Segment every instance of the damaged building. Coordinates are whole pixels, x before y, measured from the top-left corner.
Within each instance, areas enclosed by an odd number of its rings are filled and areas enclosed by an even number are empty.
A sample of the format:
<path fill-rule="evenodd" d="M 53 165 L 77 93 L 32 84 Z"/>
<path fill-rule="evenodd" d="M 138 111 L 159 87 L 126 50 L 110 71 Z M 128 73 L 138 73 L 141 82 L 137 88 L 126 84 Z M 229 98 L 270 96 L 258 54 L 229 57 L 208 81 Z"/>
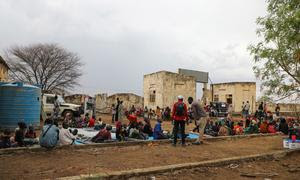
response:
<path fill-rule="evenodd" d="M 183 75 L 183 74 L 176 73 L 165 71 L 160 71 L 155 73 L 144 75 L 144 86 L 143 84 L 144 90 L 144 106 L 147 106 L 150 110 L 150 108 L 154 109 L 158 106 L 162 108 L 168 107 L 172 107 L 172 106 L 177 100 L 177 95 L 183 95 L 186 103 L 187 98 L 191 96 L 195 99 L 196 95 L 196 81 L 195 77 Z"/>
<path fill-rule="evenodd" d="M 105 93 L 103 94 L 99 94 L 95 95 L 96 112 L 99 113 L 110 113 L 111 111 L 112 104 L 116 104 L 118 98 L 121 100 L 119 101 L 123 101 L 123 107 L 128 110 L 133 105 L 137 108 L 142 108 L 144 103 L 144 98 L 135 94 L 131 93 L 119 93 L 108 96 L 109 95 Z"/>

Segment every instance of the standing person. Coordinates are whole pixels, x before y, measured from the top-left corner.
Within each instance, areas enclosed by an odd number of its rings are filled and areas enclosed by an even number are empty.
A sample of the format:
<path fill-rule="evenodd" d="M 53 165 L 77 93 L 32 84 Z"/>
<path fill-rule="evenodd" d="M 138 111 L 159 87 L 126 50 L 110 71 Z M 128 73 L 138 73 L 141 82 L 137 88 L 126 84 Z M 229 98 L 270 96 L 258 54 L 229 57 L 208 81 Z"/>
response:
<path fill-rule="evenodd" d="M 242 113 L 241 111 L 243 118 L 245 118 L 245 104 L 246 103 L 242 102 Z"/>
<path fill-rule="evenodd" d="M 258 108 L 258 117 L 260 121 L 263 116 L 264 109 L 264 105 L 263 102 L 261 102 Z"/>
<path fill-rule="evenodd" d="M 129 114 L 132 114 L 136 112 L 136 109 L 134 105 L 133 104 L 130 110 L 129 109 Z"/>
<path fill-rule="evenodd" d="M 116 112 L 115 119 L 115 121 L 118 121 L 119 117 L 119 113 L 118 109 L 119 111 L 120 101 L 118 97 L 117 100 L 117 104 L 115 108 Z"/>
<path fill-rule="evenodd" d="M 174 139 L 173 146 L 176 146 L 177 142 L 177 138 L 179 127 L 180 125 L 181 132 L 182 146 L 185 146 L 185 124 L 188 119 L 187 108 L 186 104 L 183 101 L 183 96 L 179 95 L 178 98 L 178 102 L 177 102 L 174 104 L 172 113 L 172 117 L 174 121 L 174 130 L 173 135 L 174 133 Z"/>
<path fill-rule="evenodd" d="M 58 96 L 56 95 L 55 94 L 54 101 L 53 116 L 53 120 L 56 121 L 58 121 L 60 114 L 60 103 L 58 99 Z"/>
<path fill-rule="evenodd" d="M 116 109 L 115 104 L 112 104 L 111 110 L 112 116 L 112 123 L 116 122 L 115 121 L 116 115 Z"/>
<path fill-rule="evenodd" d="M 121 101 L 119 102 L 118 111 L 118 120 L 122 122 L 123 116 L 123 101 Z"/>
<path fill-rule="evenodd" d="M 247 117 L 249 115 L 250 105 L 249 101 L 247 101 L 244 107 L 245 115 Z"/>
<path fill-rule="evenodd" d="M 195 142 L 192 144 L 198 145 L 203 144 L 204 130 L 207 123 L 207 116 L 205 111 L 200 105 L 198 102 L 194 101 L 192 97 L 189 97 L 188 100 L 188 102 L 191 106 L 192 113 L 192 117 L 195 121 L 198 128 L 199 126 L 199 137 L 196 142 Z"/>
<path fill-rule="evenodd" d="M 161 110 L 159 106 L 158 105 L 155 112 L 157 121 L 158 119 L 162 119 L 161 114 Z"/>
<path fill-rule="evenodd" d="M 147 106 L 145 106 L 144 111 L 144 118 L 150 119 L 149 116 L 149 114 Z"/>
<path fill-rule="evenodd" d="M 267 116 L 268 109 L 267 108 L 267 103 L 265 101 L 263 109 L 264 115 L 265 116 Z"/>
<path fill-rule="evenodd" d="M 275 111 L 277 118 L 280 116 L 280 108 L 279 104 L 277 104 L 275 110 Z"/>

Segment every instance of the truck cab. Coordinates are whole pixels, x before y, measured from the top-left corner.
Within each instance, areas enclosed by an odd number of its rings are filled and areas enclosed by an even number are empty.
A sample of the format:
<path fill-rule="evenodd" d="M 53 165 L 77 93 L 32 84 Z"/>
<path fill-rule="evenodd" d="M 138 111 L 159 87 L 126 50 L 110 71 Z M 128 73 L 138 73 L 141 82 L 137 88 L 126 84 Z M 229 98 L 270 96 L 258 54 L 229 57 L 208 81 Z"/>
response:
<path fill-rule="evenodd" d="M 64 100 L 62 96 L 58 95 L 57 96 L 60 106 L 60 114 L 63 118 L 67 113 L 71 113 L 71 115 L 78 113 L 80 105 L 73 104 L 67 103 Z M 43 102 L 43 107 L 44 113 L 45 113 L 47 117 L 51 117 L 53 114 L 54 105 L 55 99 L 55 94 L 45 94 L 42 96 Z"/>

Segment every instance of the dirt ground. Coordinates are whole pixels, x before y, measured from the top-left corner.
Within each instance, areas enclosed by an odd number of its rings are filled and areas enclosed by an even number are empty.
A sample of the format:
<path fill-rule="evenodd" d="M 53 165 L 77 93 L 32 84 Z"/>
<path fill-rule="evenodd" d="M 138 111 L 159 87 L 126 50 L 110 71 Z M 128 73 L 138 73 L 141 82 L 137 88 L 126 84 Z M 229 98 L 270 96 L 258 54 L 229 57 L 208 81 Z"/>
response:
<path fill-rule="evenodd" d="M 214 167 L 196 168 L 188 170 L 176 171 L 171 173 L 167 173 L 145 177 L 133 178 L 134 179 L 149 179 L 154 176 L 156 180 L 167 180 L 178 179 L 183 180 L 198 179 L 221 180 L 243 179 L 247 180 L 252 179 L 278 179 L 299 180 L 300 176 L 300 153 L 296 153 L 278 160 L 262 161 L 258 161 L 246 163 L 238 164 L 234 164 L 222 167 Z M 241 175 L 243 174 L 248 174 L 253 175 L 256 173 L 262 173 L 255 178 L 247 177 Z"/>
<path fill-rule="evenodd" d="M 111 147 L 101 148 L 79 149 L 55 149 L 51 151 L 47 150 L 43 152 L 36 152 L 18 153 L 7 155 L 0 155 L 0 179 L 36 179 L 53 178 L 71 176 L 85 174 L 116 171 L 150 167 L 183 163 L 194 162 L 232 157 L 277 151 L 282 149 L 282 136 L 274 136 L 272 137 L 262 137 L 210 142 L 200 146 L 173 147 L 169 144 L 159 145 L 155 144 L 124 147 Z"/>

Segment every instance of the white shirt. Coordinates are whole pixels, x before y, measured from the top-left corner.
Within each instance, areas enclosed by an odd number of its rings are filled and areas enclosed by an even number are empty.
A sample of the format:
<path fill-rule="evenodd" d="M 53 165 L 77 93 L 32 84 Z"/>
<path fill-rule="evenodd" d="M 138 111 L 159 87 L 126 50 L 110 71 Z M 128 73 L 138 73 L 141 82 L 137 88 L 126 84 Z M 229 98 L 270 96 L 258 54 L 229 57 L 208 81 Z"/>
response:
<path fill-rule="evenodd" d="M 60 128 L 59 135 L 59 145 L 71 145 L 74 139 L 75 141 L 76 137 L 69 131 L 69 129 Z"/>

